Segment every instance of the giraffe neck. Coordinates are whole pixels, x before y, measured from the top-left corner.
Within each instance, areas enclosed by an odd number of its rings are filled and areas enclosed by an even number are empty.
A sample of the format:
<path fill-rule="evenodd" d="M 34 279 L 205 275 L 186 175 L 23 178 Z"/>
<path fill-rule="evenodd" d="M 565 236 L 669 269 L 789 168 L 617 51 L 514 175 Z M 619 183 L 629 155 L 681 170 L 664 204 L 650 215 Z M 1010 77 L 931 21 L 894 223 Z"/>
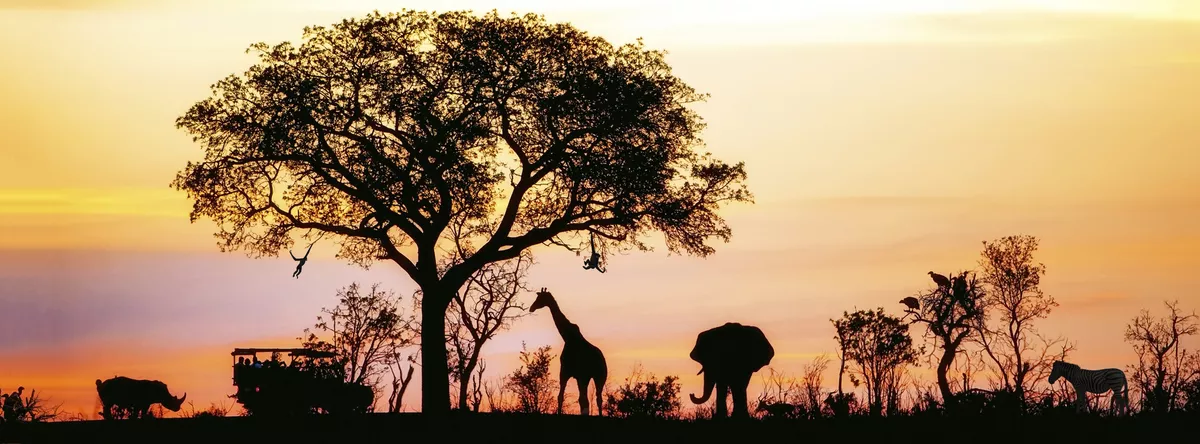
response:
<path fill-rule="evenodd" d="M 551 301 L 547 306 L 551 312 L 554 323 L 561 337 L 565 340 L 572 335 L 569 327 L 573 324 L 568 320 L 559 307 L 556 301 Z"/>

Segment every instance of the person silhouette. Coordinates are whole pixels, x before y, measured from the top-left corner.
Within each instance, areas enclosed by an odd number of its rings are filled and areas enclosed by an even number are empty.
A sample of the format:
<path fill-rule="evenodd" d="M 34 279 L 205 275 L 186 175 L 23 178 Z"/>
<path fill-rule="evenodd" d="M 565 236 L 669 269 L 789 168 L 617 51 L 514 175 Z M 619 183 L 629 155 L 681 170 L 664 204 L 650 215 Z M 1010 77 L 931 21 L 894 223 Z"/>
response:
<path fill-rule="evenodd" d="M 293 259 L 298 262 L 295 270 L 293 274 L 293 278 L 298 278 L 302 271 L 302 268 L 308 259 L 308 256 L 311 251 L 313 244 L 310 244 L 306 253 L 302 258 L 296 258 L 293 253 L 289 249 L 289 253 Z"/>

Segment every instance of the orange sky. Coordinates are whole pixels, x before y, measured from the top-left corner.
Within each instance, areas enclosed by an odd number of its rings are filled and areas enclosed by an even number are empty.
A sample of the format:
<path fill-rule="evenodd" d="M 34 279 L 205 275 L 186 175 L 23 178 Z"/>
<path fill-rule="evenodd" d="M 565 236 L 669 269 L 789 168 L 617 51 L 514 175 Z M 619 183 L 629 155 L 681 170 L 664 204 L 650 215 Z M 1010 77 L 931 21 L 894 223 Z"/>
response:
<path fill-rule="evenodd" d="M 638 361 L 651 373 L 682 375 L 685 393 L 698 390 L 697 365 L 686 358 L 696 333 L 729 320 L 762 326 L 779 351 L 772 367 L 792 373 L 815 354 L 833 351 L 831 318 L 856 307 L 899 308 L 895 301 L 929 285 L 925 271 L 973 267 L 982 240 L 1020 233 L 1038 235 L 1048 272 L 1043 287 L 1063 304 L 1041 328 L 1077 340 L 1080 365 L 1123 366 L 1133 357 L 1120 332 L 1139 308 L 1160 309 L 1165 298 L 1195 309 L 1200 240 L 1200 130 L 1195 125 L 1200 99 L 1200 4 L 1183 0 L 1092 0 L 740 1 L 735 9 L 713 2 L 617 1 L 603 2 L 504 1 L 406 2 L 408 8 L 536 11 L 623 43 L 641 35 L 649 46 L 667 49 L 677 75 L 712 98 L 698 109 L 708 123 L 706 149 L 727 160 L 745 160 L 757 203 L 726 209 L 735 239 L 708 259 L 669 257 L 662 251 L 613 258 L 607 274 L 583 272 L 575 255 L 541 249 L 529 285 L 550 287 L 590 340 L 603 348 L 618 381 Z M 317 245 L 301 280 L 290 279 L 291 262 L 217 253 L 208 221 L 188 224 L 189 201 L 166 186 L 176 172 L 203 151 L 172 123 L 215 82 L 253 62 L 243 51 L 251 42 L 297 40 L 304 25 L 324 24 L 394 4 L 386 1 L 0 0 L 0 315 L 0 388 L 36 387 L 76 412 L 95 405 L 93 380 L 119 374 L 164 380 L 202 407 L 230 393 L 228 353 L 233 346 L 288 345 L 345 284 L 380 282 L 406 295 L 414 286 L 395 267 L 355 268 L 332 260 L 333 245 Z M 520 343 L 561 345 L 548 317 L 541 313 L 522 320 L 487 349 L 496 376 L 511 369 Z"/>

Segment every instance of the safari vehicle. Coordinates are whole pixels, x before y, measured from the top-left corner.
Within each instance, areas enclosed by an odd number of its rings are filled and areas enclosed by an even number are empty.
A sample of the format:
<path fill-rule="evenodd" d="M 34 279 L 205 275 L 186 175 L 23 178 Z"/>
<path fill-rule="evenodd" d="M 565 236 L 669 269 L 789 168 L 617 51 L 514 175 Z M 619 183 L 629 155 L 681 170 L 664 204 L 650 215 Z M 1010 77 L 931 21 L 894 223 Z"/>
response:
<path fill-rule="evenodd" d="M 231 354 L 233 358 L 233 381 L 238 390 L 232 397 L 251 415 L 265 416 L 296 415 L 319 413 L 342 414 L 365 413 L 371 411 L 374 401 L 373 388 L 364 385 L 346 382 L 343 367 L 334 353 L 300 348 L 236 348 Z M 257 360 L 261 354 L 269 354 L 268 360 Z M 281 358 L 286 353 L 289 362 L 284 362 Z"/>

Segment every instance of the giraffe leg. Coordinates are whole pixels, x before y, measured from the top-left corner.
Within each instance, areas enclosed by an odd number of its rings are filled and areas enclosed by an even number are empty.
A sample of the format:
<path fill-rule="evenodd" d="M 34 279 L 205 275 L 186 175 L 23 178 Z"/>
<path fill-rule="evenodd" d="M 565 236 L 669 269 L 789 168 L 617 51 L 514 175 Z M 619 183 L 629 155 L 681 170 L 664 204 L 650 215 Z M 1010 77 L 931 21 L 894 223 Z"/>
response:
<path fill-rule="evenodd" d="M 578 378 L 576 379 L 579 395 L 579 402 L 581 416 L 588 416 L 590 415 L 587 389 L 589 384 L 590 379 L 586 378 Z"/>
<path fill-rule="evenodd" d="M 598 378 L 594 380 L 595 393 L 597 412 L 597 416 L 603 416 L 603 392 L 604 380 Z"/>
<path fill-rule="evenodd" d="M 560 390 L 557 399 L 557 403 L 556 414 L 561 414 L 564 400 L 565 390 L 567 383 L 568 377 L 560 377 Z"/>

